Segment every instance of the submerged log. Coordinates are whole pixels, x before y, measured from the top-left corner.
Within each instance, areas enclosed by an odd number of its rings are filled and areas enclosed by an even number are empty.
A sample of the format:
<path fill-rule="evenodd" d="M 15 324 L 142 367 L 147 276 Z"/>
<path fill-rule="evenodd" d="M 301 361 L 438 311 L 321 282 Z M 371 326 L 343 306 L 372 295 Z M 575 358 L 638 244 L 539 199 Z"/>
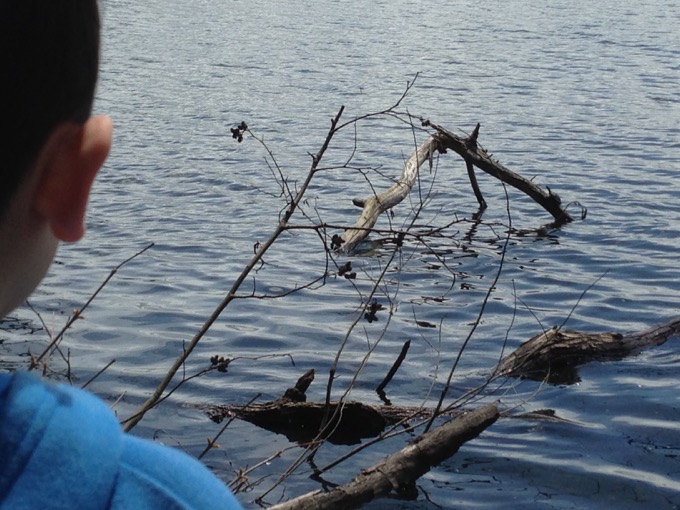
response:
<path fill-rule="evenodd" d="M 367 438 L 377 437 L 388 426 L 401 422 L 431 418 L 432 408 L 386 405 L 373 405 L 355 401 L 332 402 L 328 405 L 320 402 L 294 402 L 278 399 L 274 401 L 246 406 L 230 405 L 215 405 L 207 407 L 207 413 L 210 419 L 218 423 L 227 418 L 236 417 L 275 433 L 285 435 L 290 441 L 304 444 L 316 439 L 328 419 L 328 433 L 326 438 L 330 443 L 347 445 L 356 444 Z M 446 417 L 458 416 L 460 412 L 448 411 L 439 414 Z"/>
<path fill-rule="evenodd" d="M 287 389 L 282 397 L 270 402 L 246 406 L 230 405 L 217 405 L 208 408 L 208 415 L 215 421 L 234 416 L 276 433 L 284 434 L 292 441 L 303 443 L 313 441 L 324 427 L 328 432 L 321 435 L 334 444 L 355 444 L 366 438 L 378 436 L 388 426 L 400 422 L 431 417 L 433 410 L 428 408 L 387 405 L 371 405 L 353 401 L 322 403 L 306 402 L 305 392 L 314 377 L 314 370 L 303 375 L 294 388 Z M 516 350 L 503 358 L 494 371 L 494 375 L 542 381 L 552 384 L 568 385 L 580 381 L 577 368 L 593 361 L 614 361 L 636 354 L 644 348 L 662 344 L 669 338 L 680 333 L 680 317 L 641 332 L 625 334 L 615 332 L 587 333 L 554 327 L 529 339 Z M 456 417 L 459 412 L 455 410 L 443 415 Z"/>
<path fill-rule="evenodd" d="M 338 444 L 354 444 L 368 437 L 379 436 L 387 426 L 411 419 L 429 417 L 433 410 L 386 405 L 375 406 L 349 401 L 326 404 L 306 402 L 306 391 L 315 376 L 311 369 L 278 399 L 262 404 L 243 406 L 226 405 L 209 407 L 208 413 L 214 421 L 219 421 L 228 416 L 235 416 L 271 431 L 284 434 L 292 441 L 307 443 L 321 438 Z M 350 482 L 329 492 L 315 491 L 270 508 L 276 510 L 303 509 L 348 509 L 395 492 L 402 497 L 412 497 L 416 480 L 436 465 L 455 454 L 463 443 L 476 437 L 499 418 L 499 411 L 494 404 L 465 413 L 454 409 L 457 415 L 449 422 L 416 438 L 410 445 L 368 469 L 364 470 Z M 577 367 L 589 362 L 619 360 L 650 346 L 663 344 L 668 338 L 680 334 L 680 317 L 644 331 L 624 335 L 616 332 L 586 333 L 554 327 L 530 339 L 501 361 L 494 371 L 494 375 L 540 380 L 553 384 L 571 384 L 579 381 Z M 558 423 L 579 424 L 557 416 L 554 410 L 543 409 L 509 416 L 513 418 L 548 421 Z"/>
<path fill-rule="evenodd" d="M 334 444 L 355 444 L 366 438 L 377 437 L 389 425 L 408 420 L 430 418 L 431 410 L 422 408 L 386 405 L 372 405 L 354 401 L 348 401 L 324 403 L 306 402 L 306 391 L 314 378 L 313 369 L 303 375 L 293 388 L 287 388 L 282 397 L 273 401 L 245 406 L 231 405 L 218 405 L 209 407 L 207 413 L 212 420 L 219 423 L 226 417 L 236 417 L 272 432 L 285 435 L 291 442 L 309 443 L 320 436 Z M 449 413 L 444 416 L 454 416 L 460 413 Z"/>
<path fill-rule="evenodd" d="M 416 480 L 435 466 L 454 455 L 464 443 L 476 437 L 499 418 L 497 407 L 492 404 L 460 416 L 441 426 L 416 438 L 411 444 L 369 468 L 364 470 L 349 483 L 335 488 L 329 492 L 316 491 L 275 506 L 270 507 L 271 510 L 327 510 L 356 508 L 374 499 L 385 496 L 394 491 L 399 494 L 410 493 Z"/>
<path fill-rule="evenodd" d="M 349 445 L 359 443 L 362 439 L 378 436 L 392 420 L 375 406 L 353 401 L 340 403 L 334 402 L 327 406 L 323 403 L 305 402 L 290 402 L 275 401 L 267 403 L 251 405 L 247 407 L 221 406 L 212 408 L 209 413 L 213 421 L 219 421 L 227 416 L 234 416 L 272 432 L 285 435 L 291 442 L 308 443 L 318 436 L 327 415 L 338 417 L 329 423 L 331 432 L 326 439 L 331 443 Z"/>
<path fill-rule="evenodd" d="M 572 384 L 581 381 L 576 367 L 594 361 L 616 361 L 637 353 L 646 347 L 663 344 L 668 338 L 680 333 L 680 317 L 663 324 L 638 333 L 623 334 L 615 332 L 589 333 L 560 329 L 555 327 L 535 336 L 523 344 L 515 351 L 501 360 L 495 374 L 547 382 L 551 384 Z"/>

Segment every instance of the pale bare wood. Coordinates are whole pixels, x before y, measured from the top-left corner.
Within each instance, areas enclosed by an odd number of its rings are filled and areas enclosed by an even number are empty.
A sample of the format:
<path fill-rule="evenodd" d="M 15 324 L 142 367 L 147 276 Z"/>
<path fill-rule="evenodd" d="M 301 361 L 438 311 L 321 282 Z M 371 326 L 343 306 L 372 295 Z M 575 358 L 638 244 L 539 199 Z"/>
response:
<path fill-rule="evenodd" d="M 442 127 L 428 121 L 423 121 L 424 126 L 432 128 L 437 132 L 420 145 L 407 161 L 400 177 L 396 183 L 387 190 L 364 199 L 353 199 L 354 204 L 363 207 L 362 213 L 352 228 L 347 229 L 341 238 L 340 250 L 350 254 L 368 235 L 381 214 L 400 203 L 410 192 L 417 178 L 420 167 L 424 162 L 430 160 L 435 150 L 443 153 L 447 149 L 453 150 L 465 160 L 470 182 L 481 210 L 485 209 L 487 205 L 480 191 L 474 171 L 474 166 L 519 190 L 526 194 L 553 216 L 555 227 L 574 220 L 563 206 L 560 196 L 549 189 L 545 190 L 528 179 L 510 170 L 489 156 L 486 151 L 478 146 L 477 141 L 480 125 L 476 126 L 472 134 L 466 138 L 459 137 Z M 581 213 L 585 217 L 585 208 Z"/>
<path fill-rule="evenodd" d="M 343 242 L 341 249 L 347 253 L 351 252 L 362 240 L 366 238 L 381 214 L 400 203 L 410 192 L 417 178 L 420 166 L 426 161 L 430 160 L 439 143 L 434 137 L 429 137 L 410 157 L 404 166 L 401 176 L 394 185 L 380 194 L 371 196 L 362 201 L 360 200 L 354 202 L 363 204 L 363 211 L 353 228 L 346 230 L 342 237 Z"/>

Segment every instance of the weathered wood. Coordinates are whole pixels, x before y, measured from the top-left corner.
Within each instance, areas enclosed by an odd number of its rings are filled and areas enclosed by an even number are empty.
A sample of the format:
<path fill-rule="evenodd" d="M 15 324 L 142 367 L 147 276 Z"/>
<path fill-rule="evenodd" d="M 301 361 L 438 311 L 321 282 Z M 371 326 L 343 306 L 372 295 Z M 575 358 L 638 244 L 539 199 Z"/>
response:
<path fill-rule="evenodd" d="M 234 416 L 276 433 L 284 434 L 292 441 L 304 443 L 313 440 L 318 434 L 326 416 L 334 416 L 330 429 L 334 431 L 327 440 L 340 444 L 354 444 L 365 438 L 378 436 L 387 426 L 403 420 L 427 419 L 431 416 L 433 409 L 388 405 L 370 405 L 355 401 L 333 402 L 328 406 L 324 403 L 307 402 L 304 393 L 313 378 L 313 370 L 302 376 L 294 388 L 289 388 L 282 397 L 271 402 L 247 406 L 228 405 L 210 406 L 207 412 L 214 421 Z M 658 326 L 639 332 L 624 335 L 616 332 L 590 333 L 561 329 L 555 327 L 537 335 L 525 342 L 516 350 L 502 359 L 494 371 L 494 375 L 545 381 L 551 384 L 572 384 L 579 381 L 578 367 L 589 362 L 619 360 L 634 354 L 647 347 L 664 343 L 669 337 L 680 334 L 680 317 Z M 458 411 L 453 411 L 447 416 L 455 416 Z"/>
<path fill-rule="evenodd" d="M 619 360 L 638 352 L 646 347 L 663 344 L 669 337 L 680 333 L 680 317 L 641 332 L 624 335 L 616 332 L 588 333 L 561 329 L 554 327 L 535 336 L 523 344 L 515 351 L 501 360 L 496 370 L 496 374 L 547 382 L 551 384 L 572 384 L 580 381 L 576 367 L 594 361 L 610 361 Z"/>
<path fill-rule="evenodd" d="M 303 444 L 319 439 L 320 434 L 326 440 L 335 444 L 355 444 L 366 438 L 376 437 L 389 425 L 413 420 L 430 418 L 433 410 L 422 407 L 365 404 L 357 401 L 348 401 L 324 403 L 306 402 L 306 391 L 314 379 L 315 371 L 311 369 L 298 379 L 294 387 L 287 388 L 281 397 L 268 402 L 243 406 L 227 404 L 207 406 L 206 411 L 211 420 L 219 423 L 225 418 L 238 418 L 275 433 L 284 435 L 291 441 Z M 444 417 L 455 417 L 461 414 L 461 410 L 451 410 L 439 414 Z M 405 357 L 405 348 L 401 352 Z M 388 380 L 389 374 L 383 382 Z"/>
<path fill-rule="evenodd" d="M 329 492 L 316 491 L 271 507 L 270 510 L 342 510 L 356 508 L 367 502 L 386 495 L 393 491 L 398 493 L 410 490 L 417 479 L 438 464 L 454 455 L 464 443 L 476 437 L 499 418 L 498 408 L 492 404 L 465 414 L 431 431 L 417 437 L 410 445 L 386 458 L 382 461 L 363 471 L 350 482 L 336 488 Z"/>
<path fill-rule="evenodd" d="M 336 509 L 354 508 L 394 491 L 403 494 L 413 490 L 415 481 L 432 467 L 455 453 L 463 443 L 475 437 L 498 419 L 499 414 L 495 404 L 463 414 L 458 410 L 451 411 L 457 416 L 445 425 L 417 437 L 412 444 L 361 473 L 350 482 L 327 492 L 316 491 L 272 507 L 275 510 L 302 509 Z M 235 416 L 277 433 L 284 433 L 291 441 L 308 442 L 316 438 L 327 416 L 332 416 L 329 441 L 344 444 L 353 444 L 367 437 L 379 436 L 387 425 L 414 418 L 427 418 L 433 411 L 429 409 L 394 406 L 374 406 L 352 401 L 327 404 L 306 402 L 305 392 L 314 378 L 314 371 L 310 370 L 300 378 L 294 388 L 287 389 L 283 396 L 274 401 L 258 405 L 240 406 L 227 405 L 210 407 L 208 413 L 216 422 L 228 416 Z M 668 338 L 680 334 L 680 317 L 640 332 L 625 335 L 613 332 L 589 333 L 553 328 L 533 337 L 501 361 L 494 372 L 495 375 L 533 379 L 555 384 L 570 384 L 578 381 L 577 367 L 588 362 L 617 360 L 638 352 L 647 347 L 664 343 Z M 553 410 L 538 410 L 509 417 L 575 424 L 556 415 Z"/>
<path fill-rule="evenodd" d="M 574 220 L 563 207 L 559 195 L 550 191 L 545 191 L 531 181 L 505 167 L 497 161 L 492 160 L 485 150 L 478 147 L 476 137 L 461 138 L 440 126 L 424 120 L 423 125 L 434 128 L 437 132 L 437 137 L 442 145 L 460 155 L 466 162 L 474 165 L 489 174 L 525 193 L 552 215 L 558 225 Z M 479 133 L 479 123 L 474 132 Z M 481 195 L 476 194 L 479 201 Z"/>
<path fill-rule="evenodd" d="M 442 152 L 449 148 L 464 159 L 472 188 L 481 210 L 485 209 L 487 205 L 478 185 L 474 170 L 474 166 L 525 193 L 553 216 L 555 227 L 574 220 L 562 205 L 561 199 L 558 194 L 552 192 L 549 188 L 545 191 L 530 180 L 510 170 L 490 157 L 485 150 L 479 147 L 477 141 L 480 125 L 476 126 L 472 134 L 466 138 L 459 137 L 444 128 L 423 119 L 423 125 L 434 129 L 436 133 L 426 140 L 411 156 L 407 161 L 400 177 L 396 183 L 384 192 L 363 199 L 357 198 L 353 199 L 354 204 L 364 209 L 353 227 L 346 230 L 336 246 L 338 250 L 348 253 L 352 252 L 360 242 L 366 238 L 381 214 L 398 204 L 409 194 L 416 180 L 421 165 L 426 161 L 430 160 L 435 150 Z"/>
<path fill-rule="evenodd" d="M 387 385 L 392 379 L 403 362 L 410 347 L 411 340 L 407 340 L 403 345 L 400 353 L 383 380 L 376 388 L 376 392 L 383 402 L 387 405 L 391 405 L 391 403 L 387 397 L 384 390 Z"/>
<path fill-rule="evenodd" d="M 426 161 L 430 160 L 439 143 L 436 138 L 430 137 L 413 153 L 404 166 L 401 176 L 393 186 L 379 194 L 370 196 L 363 200 L 354 200 L 355 204 L 361 204 L 363 211 L 353 228 L 347 229 L 343 235 L 341 250 L 347 253 L 351 252 L 360 242 L 368 236 L 370 230 L 375 224 L 381 214 L 400 203 L 410 192 L 416 180 L 420 166 Z"/>
<path fill-rule="evenodd" d="M 313 442 L 325 429 L 324 439 L 335 444 L 355 444 L 365 438 L 378 436 L 388 424 L 397 422 L 399 418 L 391 418 L 390 414 L 381 412 L 378 406 L 373 406 L 354 401 L 332 402 L 328 405 L 321 403 L 306 402 L 306 391 L 315 378 L 315 370 L 311 369 L 298 379 L 294 387 L 286 389 L 282 396 L 273 401 L 245 406 L 227 405 L 208 407 L 208 414 L 213 421 L 220 422 L 226 417 L 237 417 L 272 432 L 285 435 L 290 441 L 304 443 Z"/>
<path fill-rule="evenodd" d="M 426 419 L 431 417 L 434 410 L 422 407 L 365 404 L 357 401 L 348 401 L 324 403 L 307 402 L 306 391 L 315 378 L 315 370 L 311 369 L 298 379 L 294 387 L 287 388 L 280 398 L 268 402 L 243 406 L 227 404 L 207 406 L 206 411 L 211 420 L 220 423 L 223 419 L 236 417 L 275 433 L 284 435 L 291 441 L 303 444 L 322 438 L 334 444 L 355 444 L 366 438 L 377 437 L 387 426 L 418 419 Z M 392 369 L 396 371 L 410 343 L 406 343 Z M 459 409 L 442 412 L 441 417 L 457 417 L 462 413 Z M 380 391 L 389 381 L 390 373 L 376 391 Z"/>
<path fill-rule="evenodd" d="M 487 204 L 482 194 L 478 184 L 474 170 L 474 166 L 470 162 L 466 162 L 466 166 L 468 174 L 472 188 L 479 205 L 481 211 L 487 208 Z"/>
<path fill-rule="evenodd" d="M 333 402 L 327 407 L 325 403 L 284 401 L 278 400 L 261 404 L 255 404 L 245 407 L 224 405 L 212 407 L 207 411 L 212 420 L 218 422 L 227 417 L 234 416 L 272 432 L 285 435 L 291 442 L 307 443 L 315 439 L 319 433 L 327 415 L 333 417 L 327 429 L 331 432 L 326 439 L 333 444 L 355 444 L 366 438 L 374 437 L 380 434 L 388 424 L 396 422 L 388 413 L 383 413 L 380 406 L 374 406 L 355 401 Z"/>

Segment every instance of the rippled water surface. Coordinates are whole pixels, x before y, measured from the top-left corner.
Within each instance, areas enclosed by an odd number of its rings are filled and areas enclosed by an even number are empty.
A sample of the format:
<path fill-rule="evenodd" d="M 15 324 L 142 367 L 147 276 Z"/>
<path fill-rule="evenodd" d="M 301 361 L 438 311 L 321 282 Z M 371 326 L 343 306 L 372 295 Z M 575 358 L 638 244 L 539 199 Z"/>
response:
<path fill-rule="evenodd" d="M 576 203 L 568 208 L 578 219 L 560 229 L 537 232 L 551 217 L 522 194 L 509 190 L 512 227 L 500 278 L 454 377 L 452 398 L 484 381 L 501 355 L 542 330 L 568 320 L 565 327 L 592 332 L 640 330 L 679 315 L 680 301 L 677 255 L 680 243 L 680 8 L 676 2 L 500 2 L 315 1 L 299 2 L 105 1 L 102 70 L 96 109 L 115 118 L 115 147 L 94 189 L 85 242 L 61 248 L 53 269 L 31 301 L 49 329 L 59 329 L 70 312 L 83 304 L 112 268 L 150 243 L 155 247 L 121 268 L 62 342 L 80 385 L 114 358 L 116 362 L 89 387 L 112 402 L 122 419 L 130 415 L 147 396 L 227 291 L 260 242 L 273 231 L 285 204 L 261 146 L 250 138 L 237 145 L 228 130 L 243 120 L 266 142 L 292 190 L 300 186 L 335 114 L 345 104 L 344 120 L 392 106 L 418 72 L 417 82 L 399 108 L 457 131 L 481 123 L 480 142 L 508 167 L 588 209 L 583 221 Z M 680 504 L 680 401 L 677 390 L 680 356 L 677 337 L 621 362 L 591 364 L 581 370 L 581 383 L 564 388 L 511 380 L 486 392 L 505 409 L 552 409 L 568 423 L 503 419 L 419 481 L 417 502 L 375 501 L 371 508 L 678 508 Z M 339 397 L 371 346 L 380 339 L 349 397 L 378 404 L 374 391 L 408 338 L 412 349 L 387 391 L 394 404 L 432 405 L 497 273 L 508 229 L 505 193 L 501 184 L 483 173 L 478 176 L 489 207 L 479 224 L 469 221 L 477 209 L 461 159 L 449 153 L 438 160 L 435 173 L 424 171 L 420 196 L 433 189 L 416 224 L 438 227 L 461 219 L 441 237 L 428 239 L 429 247 L 408 240 L 386 275 L 376 299 L 394 306 L 391 321 L 383 311 L 376 322 L 360 321 L 341 356 L 334 387 Z M 214 373 L 192 380 L 141 422 L 134 432 L 197 454 L 219 429 L 195 405 L 209 403 L 247 403 L 256 393 L 273 400 L 310 367 L 318 372 L 308 397 L 322 400 L 329 367 L 372 284 L 389 261 L 393 245 L 366 244 L 352 260 L 357 284 L 335 276 L 278 300 L 238 300 L 230 306 L 199 345 L 183 371 L 188 376 L 209 365 L 210 355 L 237 356 L 226 375 Z M 353 224 L 359 211 L 350 200 L 389 186 L 414 147 L 414 134 L 395 118 L 377 118 L 358 123 L 356 152 L 350 168 L 320 172 L 312 182 L 296 224 Z M 246 505 L 268 488 L 300 453 L 286 439 L 237 420 L 205 460 L 225 480 L 281 450 L 283 454 L 249 476 L 260 484 L 239 497 Z M 241 290 L 271 295 L 290 291 L 324 274 L 327 260 L 318 236 L 310 230 L 284 234 Z M 46 336 L 33 312 L 22 308 L 0 329 L 2 365 L 16 366 L 46 344 Z M 341 482 L 405 443 L 401 436 L 366 451 L 326 475 L 330 482 Z M 324 161 L 327 166 L 342 164 L 352 155 L 355 131 L 349 127 L 333 141 Z M 287 482 L 286 497 L 319 488 L 305 464 Z M 415 198 L 378 223 L 383 228 L 408 224 Z M 321 466 L 343 454 L 346 447 L 322 447 L 315 460 Z M 52 365 L 61 374 L 63 363 L 56 356 Z"/>

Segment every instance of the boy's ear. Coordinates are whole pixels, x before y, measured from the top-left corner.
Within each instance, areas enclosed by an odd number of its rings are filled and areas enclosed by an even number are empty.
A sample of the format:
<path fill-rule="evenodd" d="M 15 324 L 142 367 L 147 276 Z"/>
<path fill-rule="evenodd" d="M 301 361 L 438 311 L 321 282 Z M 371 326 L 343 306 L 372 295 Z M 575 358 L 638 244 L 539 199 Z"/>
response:
<path fill-rule="evenodd" d="M 105 161 L 111 146 L 112 136 L 112 124 L 110 118 L 103 116 L 95 116 L 90 118 L 82 125 L 68 123 L 61 125 L 51 134 L 38 159 L 39 177 L 34 203 L 34 208 L 49 224 L 54 235 L 59 239 L 66 242 L 76 242 L 84 235 L 84 223 L 89 195 L 95 176 Z"/>

